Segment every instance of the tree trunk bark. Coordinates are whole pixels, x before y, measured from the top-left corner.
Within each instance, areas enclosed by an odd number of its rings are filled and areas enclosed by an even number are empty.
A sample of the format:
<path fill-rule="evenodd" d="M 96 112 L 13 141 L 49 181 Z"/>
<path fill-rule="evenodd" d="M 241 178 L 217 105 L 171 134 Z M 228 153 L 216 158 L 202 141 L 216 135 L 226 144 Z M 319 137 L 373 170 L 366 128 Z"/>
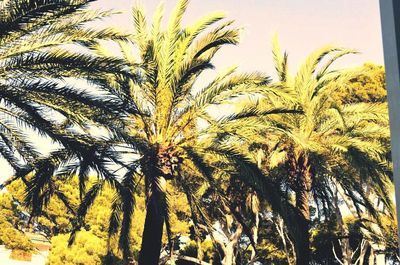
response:
<path fill-rule="evenodd" d="M 258 211 L 255 215 L 255 222 L 252 228 L 251 227 L 252 238 L 253 236 L 253 241 L 257 246 L 258 238 L 258 234 L 259 222 L 259 218 Z M 253 260 L 255 258 L 256 254 L 256 250 L 252 247 L 251 249 L 251 253 L 250 260 Z"/>
<path fill-rule="evenodd" d="M 223 259 L 221 260 L 221 264 L 224 265 L 236 265 L 237 245 L 238 247 L 240 237 L 241 237 L 243 231 L 243 227 L 239 224 L 237 224 L 237 228 L 233 234 L 230 233 L 231 229 L 230 224 L 227 229 L 223 229 L 222 228 L 220 232 L 215 232 L 213 233 L 213 237 L 216 243 L 220 246 L 223 253 Z M 226 230 L 223 232 L 221 231 Z"/>
<path fill-rule="evenodd" d="M 229 237 L 229 241 L 225 246 L 223 249 L 224 253 L 224 257 L 221 262 L 222 265 L 236 265 L 236 251 L 239 240 L 242 234 L 243 228 L 240 224 L 233 235 Z"/>
<path fill-rule="evenodd" d="M 152 187 L 150 195 L 147 202 L 145 223 L 143 232 L 141 250 L 139 256 L 139 265 L 158 265 L 159 261 L 162 244 L 162 239 L 163 229 L 165 218 L 165 209 L 162 207 L 166 198 L 166 190 L 161 187 L 161 189 L 154 187 Z M 158 183 L 165 183 L 165 179 L 162 177 L 158 177 Z"/>
<path fill-rule="evenodd" d="M 195 264 L 202 265 L 213 265 L 207 262 L 205 262 L 196 258 L 191 257 L 187 256 L 178 256 L 177 259 L 178 260 L 188 261 Z"/>
<path fill-rule="evenodd" d="M 307 212 L 301 212 L 301 216 L 300 214 L 298 221 L 299 225 L 299 234 L 302 236 L 297 238 L 295 243 L 296 253 L 296 265 L 308 265 L 311 257 L 310 248 L 310 243 L 309 226 L 310 224 L 309 207 Z M 301 195 L 304 205 L 308 199 L 305 199 L 307 193 L 305 191 L 305 193 Z"/>
<path fill-rule="evenodd" d="M 234 249 L 232 248 L 226 248 L 224 252 L 224 257 L 222 261 L 221 262 L 222 265 L 234 265 L 236 264 L 235 260 Z"/>
<path fill-rule="evenodd" d="M 199 261 L 203 261 L 204 255 L 202 247 L 202 242 L 200 238 L 196 238 L 197 252 L 197 258 Z"/>
<path fill-rule="evenodd" d="M 360 252 L 359 256 L 354 265 L 363 265 L 364 263 L 365 255 L 368 249 L 368 242 L 364 239 L 363 238 L 360 244 Z"/>
<path fill-rule="evenodd" d="M 296 207 L 299 213 L 298 223 L 299 235 L 296 239 L 295 245 L 296 249 L 296 265 L 308 265 L 311 259 L 310 242 L 309 225 L 310 227 L 310 196 L 312 181 L 312 176 L 310 171 L 310 167 L 307 156 L 303 154 L 304 155 L 300 155 L 297 161 L 297 180 L 295 192 L 296 194 Z"/>
<path fill-rule="evenodd" d="M 291 254 L 288 248 L 285 231 L 284 225 L 284 221 L 279 215 L 276 219 L 276 221 L 272 220 L 274 222 L 278 233 L 281 238 L 286 256 L 286 259 L 288 263 L 288 265 L 291 265 L 292 263 L 290 258 Z"/>

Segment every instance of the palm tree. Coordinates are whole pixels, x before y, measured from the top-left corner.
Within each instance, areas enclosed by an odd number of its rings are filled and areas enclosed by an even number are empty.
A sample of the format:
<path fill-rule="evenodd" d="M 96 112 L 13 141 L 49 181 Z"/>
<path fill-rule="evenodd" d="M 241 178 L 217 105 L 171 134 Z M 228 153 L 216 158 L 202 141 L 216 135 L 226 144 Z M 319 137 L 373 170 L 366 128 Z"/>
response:
<path fill-rule="evenodd" d="M 311 216 L 310 207 L 312 198 L 318 207 L 333 209 L 329 187 L 338 183 L 346 190 L 346 196 L 350 196 L 357 208 L 361 205 L 373 212 L 373 208 L 364 189 L 363 183 L 370 181 L 382 182 L 380 177 L 385 170 L 384 162 L 386 153 L 385 142 L 388 138 L 387 121 L 387 112 L 385 104 L 370 104 L 366 103 L 343 105 L 339 105 L 329 96 L 337 87 L 346 85 L 347 80 L 357 75 L 357 72 L 330 70 L 331 66 L 337 59 L 355 51 L 333 47 L 324 47 L 312 53 L 301 66 L 294 78 L 288 73 L 287 54 L 282 54 L 276 38 L 273 43 L 273 55 L 278 78 L 277 85 L 285 87 L 296 100 L 294 104 L 304 112 L 300 115 L 289 114 L 281 115 L 276 118 L 278 127 L 273 133 L 269 132 L 267 156 L 264 169 L 272 176 L 277 171 L 276 178 L 280 180 L 285 190 L 294 195 L 294 204 L 296 208 L 297 222 L 286 219 L 288 227 L 295 241 L 297 264 L 309 264 L 310 259 L 309 234 Z M 259 105 L 277 105 L 274 101 L 265 98 Z"/>
<path fill-rule="evenodd" d="M 15 171 L 15 176 L 6 181 L 2 186 L 3 188 L 17 178 L 22 178 L 28 188 L 27 203 L 32 206 L 32 217 L 41 213 L 42 208 L 52 195 L 58 196 L 72 212 L 64 195 L 47 181 L 52 175 L 54 168 L 67 159 L 77 159 L 82 162 L 77 169 L 81 178 L 87 176 L 90 163 L 89 158 L 95 160 L 94 152 L 104 153 L 105 147 L 96 142 L 94 138 L 76 132 L 77 124 L 83 128 L 96 121 L 95 114 L 102 113 L 102 119 L 112 119 L 122 106 L 126 109 L 126 104 L 117 98 L 95 95 L 83 95 L 78 88 L 66 85 L 66 77 L 85 78 L 94 83 L 99 82 L 112 73 L 126 74 L 117 58 L 97 58 L 89 52 L 73 53 L 68 51 L 66 45 L 86 44 L 97 38 L 107 39 L 124 38 L 123 34 L 111 29 L 101 30 L 94 30 L 83 27 L 84 23 L 107 16 L 113 13 L 109 11 L 99 12 L 84 9 L 92 0 L 73 1 L 69 0 L 17 0 L 15 1 L 3 1 L 0 5 L 0 154 Z M 35 142 L 38 137 L 47 137 L 56 142 L 61 150 L 56 151 L 48 158 Z M 106 104 L 110 108 L 101 110 Z"/>
<path fill-rule="evenodd" d="M 224 15 L 218 12 L 204 17 L 189 26 L 182 28 L 181 21 L 188 4 L 188 0 L 180 0 L 176 7 L 165 30 L 162 29 L 163 5 L 157 7 L 151 27 L 147 26 L 146 17 L 142 7 L 138 5 L 132 9 L 135 32 L 125 40 L 118 41 L 125 68 L 131 72 L 127 75 L 118 74 L 103 80 L 98 80 L 97 84 L 126 104 L 127 109 L 120 111 L 118 115 L 111 120 L 106 118 L 102 113 L 92 116 L 101 124 L 107 128 L 111 136 L 107 145 L 111 153 L 117 154 L 120 159 L 114 159 L 121 162 L 122 154 L 131 154 L 129 161 L 119 164 L 125 172 L 122 177 L 104 174 L 97 184 L 87 191 L 77 212 L 78 219 L 82 220 L 88 209 L 102 189 L 105 179 L 116 189 L 116 195 L 113 203 L 109 231 L 110 237 L 120 230 L 119 243 L 126 261 L 132 258 L 129 246 L 129 230 L 132 224 L 131 218 L 134 208 L 134 194 L 138 192 L 137 187 L 143 185 L 146 198 L 147 211 L 138 264 L 158 264 L 162 241 L 163 228 L 165 223 L 169 240 L 171 236 L 169 223 L 167 181 L 186 194 L 193 213 L 194 224 L 203 223 L 208 225 L 207 217 L 202 214 L 201 202 L 196 197 L 195 191 L 201 186 L 212 186 L 223 195 L 223 191 L 218 188 L 223 179 L 239 177 L 245 183 L 257 183 L 262 177 L 257 167 L 236 148 L 231 145 L 233 135 L 238 139 L 248 139 L 260 127 L 265 128 L 264 124 L 256 122 L 257 116 L 262 117 L 296 111 L 283 108 L 271 108 L 261 111 L 251 108 L 230 115 L 218 116 L 211 114 L 218 112 L 225 114 L 223 108 L 228 106 L 234 98 L 244 94 L 268 93 L 285 96 L 285 91 L 276 86 L 268 86 L 269 78 L 261 73 L 237 74 L 235 68 L 227 69 L 204 87 L 195 82 L 204 70 L 213 68 L 211 60 L 223 45 L 237 44 L 239 40 L 239 30 L 231 27 L 232 21 L 224 21 Z M 86 45 L 104 59 L 114 55 L 95 40 Z M 105 161 L 109 153 L 96 151 L 99 164 Z M 266 184 L 256 189 L 264 191 L 268 188 Z M 105 104 L 104 109 L 110 113 L 110 104 Z M 74 231 L 78 231 L 83 222 L 80 222 Z"/>
<path fill-rule="evenodd" d="M 93 113 L 99 110 L 98 101 L 92 96 L 84 95 L 68 86 L 59 78 L 70 77 L 78 78 L 91 77 L 93 83 L 106 72 L 122 72 L 116 59 L 96 59 L 89 53 L 76 54 L 67 51 L 64 45 L 89 42 L 97 38 L 120 38 L 124 36 L 114 30 L 94 30 L 83 28 L 82 25 L 86 22 L 113 14 L 108 11 L 102 12 L 85 10 L 84 7 L 92 1 L 88 0 L 73 1 L 69 0 L 17 0 L 15 1 L 3 1 L 0 5 L 0 154 L 16 170 L 15 178 L 22 177 L 32 170 L 37 161 L 42 155 L 30 138 L 25 134 L 35 132 L 51 138 L 64 146 L 74 146 L 77 141 L 69 129 L 73 123 L 84 123 L 81 105 L 91 105 L 93 109 L 90 114 L 86 108 L 86 117 L 93 117 Z M 122 104 L 109 99 L 109 105 L 117 106 Z M 48 117 L 56 114 L 60 116 L 57 121 Z M 56 95 L 63 94 L 62 98 Z M 10 183 L 11 179 L 4 184 Z"/>

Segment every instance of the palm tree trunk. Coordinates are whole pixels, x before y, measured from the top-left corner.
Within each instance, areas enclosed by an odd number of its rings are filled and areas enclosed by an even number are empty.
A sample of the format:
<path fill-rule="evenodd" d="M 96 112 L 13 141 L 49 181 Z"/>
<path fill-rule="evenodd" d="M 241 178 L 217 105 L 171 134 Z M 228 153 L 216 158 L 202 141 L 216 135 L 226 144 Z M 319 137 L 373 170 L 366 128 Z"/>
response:
<path fill-rule="evenodd" d="M 139 265 L 158 265 L 160 257 L 160 253 L 162 245 L 162 239 L 163 229 L 165 218 L 165 209 L 163 209 L 164 202 L 166 198 L 166 192 L 165 188 L 158 188 L 152 187 L 150 195 L 147 202 L 146 215 L 145 223 L 143 232 L 141 249 L 139 257 Z M 158 183 L 165 183 L 165 179 L 162 177 L 158 177 Z"/>
<path fill-rule="evenodd" d="M 310 241 L 309 228 L 310 222 L 309 201 L 309 197 L 308 199 L 309 193 L 306 191 L 300 191 L 296 193 L 296 206 L 300 211 L 298 222 L 299 224 L 298 229 L 299 227 L 299 234 L 301 235 L 295 243 L 296 253 L 296 265 L 308 265 L 310 260 Z"/>
<path fill-rule="evenodd" d="M 311 256 L 310 247 L 310 236 L 309 232 L 310 220 L 310 197 L 312 178 L 310 170 L 310 166 L 308 162 L 307 156 L 302 155 L 298 160 L 298 164 L 299 170 L 297 176 L 296 201 L 296 207 L 298 210 L 299 215 L 298 222 L 299 236 L 295 242 L 296 252 L 296 265 L 308 265 L 310 261 Z"/>

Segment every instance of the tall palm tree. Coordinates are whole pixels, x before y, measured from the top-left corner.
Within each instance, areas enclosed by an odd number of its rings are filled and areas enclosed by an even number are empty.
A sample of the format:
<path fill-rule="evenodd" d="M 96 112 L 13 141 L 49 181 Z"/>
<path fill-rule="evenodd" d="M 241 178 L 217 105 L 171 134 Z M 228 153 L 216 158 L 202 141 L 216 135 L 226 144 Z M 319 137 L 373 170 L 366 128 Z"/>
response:
<path fill-rule="evenodd" d="M 362 206 L 373 212 L 373 210 L 363 185 L 367 181 L 383 182 L 380 177 L 386 170 L 384 164 L 386 152 L 385 142 L 389 136 L 387 126 L 387 112 L 385 104 L 369 104 L 365 103 L 346 105 L 340 105 L 329 96 L 339 86 L 344 86 L 348 80 L 358 74 L 351 71 L 331 70 L 331 66 L 337 59 L 355 51 L 333 47 L 324 47 L 312 53 L 301 66 L 295 76 L 291 76 L 288 71 L 287 54 L 281 52 L 276 38 L 273 43 L 273 55 L 278 78 L 277 84 L 287 88 L 295 99 L 294 104 L 304 112 L 300 115 L 288 114 L 277 116 L 278 129 L 270 134 L 268 139 L 270 148 L 267 153 L 266 164 L 268 172 L 273 175 L 273 171 L 278 171 L 277 178 L 280 178 L 284 188 L 294 195 L 294 203 L 297 213 L 297 222 L 286 220 L 289 229 L 295 239 L 297 264 L 309 264 L 310 260 L 309 232 L 311 219 L 310 206 L 313 198 L 317 206 L 333 208 L 329 187 L 339 182 L 346 191 L 346 196 L 350 196 L 357 208 Z M 264 104 L 274 106 L 276 102 L 266 99 L 260 105 Z"/>
<path fill-rule="evenodd" d="M 118 41 L 125 68 L 130 70 L 130 76 L 118 74 L 100 82 L 107 91 L 113 91 L 121 101 L 126 102 L 127 109 L 120 111 L 118 116 L 110 120 L 104 118 L 104 123 L 112 136 L 109 142 L 116 154 L 128 153 L 132 154 L 131 159 L 122 166 L 126 173 L 120 178 L 112 176 L 107 179 L 116 188 L 116 196 L 112 208 L 109 232 L 110 237 L 120 229 L 119 245 L 122 249 L 126 261 L 132 258 L 129 247 L 129 230 L 132 224 L 131 218 L 134 208 L 134 195 L 139 185 L 143 185 L 146 198 L 146 217 L 139 260 L 139 264 L 158 264 L 164 224 L 169 238 L 171 231 L 169 226 L 167 180 L 187 194 L 188 202 L 194 212 L 199 213 L 207 225 L 207 218 L 201 214 L 200 203 L 194 193 L 201 185 L 212 186 L 217 190 L 221 179 L 229 177 L 241 178 L 246 184 L 262 177 L 256 166 L 236 148 L 231 145 L 231 135 L 243 140 L 254 134 L 258 127 L 266 128 L 265 124 L 257 122 L 257 116 L 262 117 L 295 111 L 283 108 L 271 108 L 261 111 L 250 108 L 234 114 L 221 116 L 211 114 L 218 112 L 224 115 L 224 107 L 236 97 L 248 93 L 268 93 L 285 96 L 285 91 L 276 86 L 268 86 L 269 78 L 261 73 L 241 74 L 236 73 L 236 68 L 229 68 L 205 86 L 196 82 L 204 70 L 213 68 L 211 60 L 221 47 L 230 44 L 237 44 L 239 40 L 239 30 L 231 27 L 232 21 L 224 21 L 224 15 L 218 12 L 204 17 L 188 27 L 182 27 L 181 22 L 188 5 L 188 0 L 180 0 L 170 17 L 166 30 L 162 29 L 163 4 L 157 8 L 151 26 L 148 26 L 143 8 L 138 5 L 132 9 L 135 32 L 124 41 Z M 79 218 L 83 217 L 104 185 L 102 180 L 87 191 L 77 212 Z M 105 59 L 114 54 L 94 41 L 87 44 L 89 48 Z M 129 111 L 129 106 L 136 108 L 138 112 Z M 97 116 L 99 121 L 103 115 L 99 112 Z M 103 108 L 109 110 L 107 103 Z M 195 224 L 198 218 L 193 216 Z"/>

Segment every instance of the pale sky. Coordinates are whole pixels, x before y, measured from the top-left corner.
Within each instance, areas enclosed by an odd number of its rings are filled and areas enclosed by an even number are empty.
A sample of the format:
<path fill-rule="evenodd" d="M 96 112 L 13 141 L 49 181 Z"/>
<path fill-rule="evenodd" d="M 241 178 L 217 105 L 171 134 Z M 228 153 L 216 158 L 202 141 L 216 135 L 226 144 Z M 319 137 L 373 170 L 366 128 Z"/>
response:
<path fill-rule="evenodd" d="M 244 28 L 242 40 L 238 46 L 224 47 L 215 58 L 214 64 L 218 70 L 233 65 L 240 65 L 240 71 L 262 71 L 272 75 L 274 71 L 271 58 L 271 38 L 274 33 L 278 33 L 282 48 L 289 53 L 289 67 L 293 73 L 307 55 L 315 49 L 327 44 L 332 44 L 342 47 L 357 49 L 361 54 L 348 56 L 340 61 L 339 67 L 360 65 L 365 62 L 372 62 L 383 65 L 383 54 L 378 0 L 192 0 L 185 16 L 184 23 L 189 23 L 210 12 L 217 11 L 225 11 L 228 19 L 236 20 L 235 26 Z M 100 22 L 95 22 L 99 26 L 115 26 L 127 31 L 133 30 L 129 11 L 135 1 L 129 0 L 99 0 L 92 4 L 91 8 L 124 10 L 125 13 L 117 15 Z M 12 175 L 12 171 L 0 158 L 0 183 Z M 142 0 L 150 18 L 159 0 Z M 176 2 L 175 0 L 165 0 L 166 10 L 166 18 Z"/>
<path fill-rule="evenodd" d="M 361 53 L 342 59 L 340 66 L 351 66 L 359 65 L 365 62 L 374 62 L 378 64 L 383 64 L 383 54 L 380 23 L 379 0 L 191 0 L 183 22 L 190 23 L 204 15 L 216 11 L 222 11 L 226 13 L 228 19 L 236 20 L 235 26 L 244 28 L 241 43 L 237 46 L 224 47 L 217 55 L 214 61 L 217 68 L 224 67 L 234 64 L 240 65 L 243 71 L 258 70 L 273 74 L 274 69 L 271 62 L 271 38 L 274 33 L 278 33 L 282 49 L 288 51 L 290 68 L 295 71 L 304 58 L 312 51 L 327 44 L 332 44 L 342 47 L 355 49 Z M 125 14 L 115 16 L 100 23 L 104 25 L 111 25 L 128 30 L 132 30 L 130 11 L 136 0 L 99 0 L 91 7 L 96 8 L 126 10 Z M 141 2 L 145 7 L 150 20 L 159 0 L 142 0 Z M 166 8 L 166 19 L 177 1 L 173 0 L 164 1 Z"/>

